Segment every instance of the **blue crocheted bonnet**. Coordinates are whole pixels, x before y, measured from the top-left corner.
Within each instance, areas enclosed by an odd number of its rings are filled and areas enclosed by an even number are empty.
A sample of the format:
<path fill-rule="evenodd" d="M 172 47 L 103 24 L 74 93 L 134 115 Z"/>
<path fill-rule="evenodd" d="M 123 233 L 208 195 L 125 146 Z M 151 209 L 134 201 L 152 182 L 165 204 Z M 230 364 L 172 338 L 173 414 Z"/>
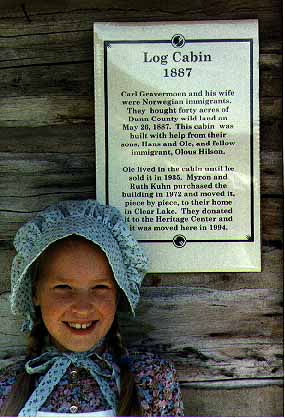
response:
<path fill-rule="evenodd" d="M 96 200 L 89 199 L 81 201 L 64 201 L 48 207 L 32 220 L 23 225 L 18 231 L 15 237 L 14 243 L 17 253 L 13 260 L 11 274 L 11 309 L 14 314 L 24 315 L 26 319 L 23 331 L 31 330 L 35 316 L 35 310 L 32 299 L 32 264 L 49 245 L 58 240 L 71 235 L 79 235 L 98 245 L 106 255 L 119 288 L 128 300 L 127 307 L 133 314 L 139 299 L 139 289 L 147 268 L 147 260 L 137 242 L 132 236 L 118 209 L 108 205 L 99 204 Z"/>

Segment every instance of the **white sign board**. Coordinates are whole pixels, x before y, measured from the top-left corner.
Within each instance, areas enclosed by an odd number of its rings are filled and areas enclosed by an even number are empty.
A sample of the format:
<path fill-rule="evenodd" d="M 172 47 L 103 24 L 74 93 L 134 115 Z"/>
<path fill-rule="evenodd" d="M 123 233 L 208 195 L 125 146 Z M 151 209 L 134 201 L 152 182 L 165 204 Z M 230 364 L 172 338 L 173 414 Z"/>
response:
<path fill-rule="evenodd" d="M 101 202 L 118 207 L 150 259 L 150 272 L 260 271 L 260 229 L 259 152 L 258 53 L 258 32 L 257 21 L 240 21 L 133 23 L 94 23 L 96 170 L 96 198 Z"/>

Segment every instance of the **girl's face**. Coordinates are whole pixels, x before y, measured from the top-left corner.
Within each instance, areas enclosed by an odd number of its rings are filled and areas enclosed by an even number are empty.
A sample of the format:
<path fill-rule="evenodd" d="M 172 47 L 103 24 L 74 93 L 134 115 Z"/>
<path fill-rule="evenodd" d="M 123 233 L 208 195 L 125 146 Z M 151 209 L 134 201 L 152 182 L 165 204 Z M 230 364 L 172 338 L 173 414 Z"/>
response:
<path fill-rule="evenodd" d="M 107 334 L 112 324 L 116 310 L 117 293 L 112 271 L 104 252 L 86 239 L 77 237 L 69 238 L 57 242 L 47 249 L 40 260 L 38 280 L 36 286 L 34 304 L 40 307 L 43 321 L 51 337 L 53 344 L 62 351 L 67 350 L 77 352 L 81 352 L 89 350 Z"/>

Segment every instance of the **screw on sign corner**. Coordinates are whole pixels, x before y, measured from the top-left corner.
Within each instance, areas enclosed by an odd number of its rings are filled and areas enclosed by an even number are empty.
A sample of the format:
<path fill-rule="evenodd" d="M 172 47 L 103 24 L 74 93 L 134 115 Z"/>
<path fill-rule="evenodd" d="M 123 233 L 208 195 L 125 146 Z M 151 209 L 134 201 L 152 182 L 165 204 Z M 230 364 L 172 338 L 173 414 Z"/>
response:
<path fill-rule="evenodd" d="M 172 38 L 171 41 L 173 47 L 176 48 L 182 48 L 185 44 L 185 39 L 183 35 L 179 34 L 175 34 Z"/>
<path fill-rule="evenodd" d="M 185 246 L 187 241 L 185 236 L 181 235 L 176 235 L 173 239 L 173 243 L 175 247 L 180 248 L 184 247 Z"/>

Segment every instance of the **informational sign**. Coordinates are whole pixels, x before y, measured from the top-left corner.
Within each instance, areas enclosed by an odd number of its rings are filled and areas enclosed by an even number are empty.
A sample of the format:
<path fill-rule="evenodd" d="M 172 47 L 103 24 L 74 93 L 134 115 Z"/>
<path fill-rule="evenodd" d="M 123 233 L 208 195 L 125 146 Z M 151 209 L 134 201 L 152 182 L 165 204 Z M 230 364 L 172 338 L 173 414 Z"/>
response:
<path fill-rule="evenodd" d="M 258 31 L 257 20 L 242 21 L 122 23 L 94 23 L 96 170 L 96 197 L 100 202 L 113 205 L 120 209 L 131 229 L 150 259 L 150 272 L 260 271 L 260 221 L 259 160 L 258 45 Z"/>

